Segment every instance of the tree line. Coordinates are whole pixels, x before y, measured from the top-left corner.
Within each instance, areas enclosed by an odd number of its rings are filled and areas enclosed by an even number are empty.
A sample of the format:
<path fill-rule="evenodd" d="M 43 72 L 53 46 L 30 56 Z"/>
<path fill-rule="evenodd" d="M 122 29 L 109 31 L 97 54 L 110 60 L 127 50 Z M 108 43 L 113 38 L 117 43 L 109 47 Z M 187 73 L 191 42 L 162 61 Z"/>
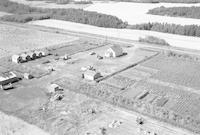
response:
<path fill-rule="evenodd" d="M 194 7 L 196 6 L 188 7 L 167 7 L 167 8 L 163 6 L 157 8 L 155 8 L 148 11 L 148 14 L 158 15 L 167 16 L 180 17 L 193 18 L 200 19 L 200 7 Z"/>
<path fill-rule="evenodd" d="M 0 3 L 0 11 L 4 11 L 9 13 L 13 13 L 15 15 L 8 15 L 1 17 L 1 20 L 7 21 L 22 22 L 26 22 L 34 20 L 49 19 L 55 19 L 69 21 L 79 23 L 87 24 L 101 27 L 116 28 L 125 28 L 129 24 L 126 22 L 124 22 L 120 19 L 114 16 L 99 13 L 90 11 L 85 11 L 81 9 L 71 9 L 73 8 L 67 9 L 46 9 L 40 8 L 30 7 L 27 5 L 17 3 L 6 0 L 1 0 Z"/>
<path fill-rule="evenodd" d="M 185 26 L 175 24 L 159 23 L 142 23 L 144 24 L 141 24 L 131 25 L 127 27 L 130 29 L 147 30 L 152 31 L 162 32 L 167 33 L 183 35 L 188 36 L 193 36 L 200 37 L 200 26 L 196 25 L 183 25 Z"/>

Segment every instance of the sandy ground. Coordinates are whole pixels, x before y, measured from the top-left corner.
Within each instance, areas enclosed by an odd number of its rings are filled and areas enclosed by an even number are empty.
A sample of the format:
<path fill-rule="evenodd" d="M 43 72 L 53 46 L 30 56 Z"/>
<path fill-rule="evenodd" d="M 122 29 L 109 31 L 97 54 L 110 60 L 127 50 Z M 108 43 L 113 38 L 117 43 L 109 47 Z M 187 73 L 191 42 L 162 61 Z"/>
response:
<path fill-rule="evenodd" d="M 55 45 L 60 44 L 61 44 L 76 40 L 78 38 L 59 34 L 51 33 L 34 30 L 33 29 L 21 28 L 10 25 L 0 24 L 0 57 L 2 57 L 5 55 L 14 54 L 12 53 L 17 53 L 34 49 L 37 49 Z"/>
<path fill-rule="evenodd" d="M 91 4 L 64 4 L 64 5 L 62 4 L 50 3 L 43 1 L 34 1 L 18 0 L 9 0 L 15 2 L 20 3 L 34 7 L 47 8 L 73 8 L 82 9 L 90 5 Z"/>
<path fill-rule="evenodd" d="M 50 135 L 47 133 L 35 126 L 27 123 L 22 120 L 19 119 L 13 116 L 6 115 L 5 113 L 0 112 L 0 134 L 3 135 Z"/>
<path fill-rule="evenodd" d="M 97 3 L 93 4 L 90 6 L 85 8 L 85 10 L 91 11 L 95 11 L 101 13 L 112 15 L 116 16 L 124 21 L 126 21 L 130 24 L 135 24 L 152 22 L 169 23 L 179 24 L 184 25 L 189 25 L 193 24 L 200 25 L 200 20 L 198 19 L 193 19 L 177 17 L 169 17 L 165 16 L 151 15 L 145 13 L 147 13 L 149 9 L 151 9 L 162 6 L 169 7 L 180 7 L 200 6 L 200 4 L 191 4 L 165 3 L 152 4 L 146 3 L 133 3 L 123 2 L 120 2 L 116 3 Z"/>
<path fill-rule="evenodd" d="M 171 46 L 183 48 L 198 50 L 200 50 L 199 41 L 200 43 L 200 38 L 194 37 L 184 36 L 172 34 L 162 33 L 150 31 L 134 30 L 122 29 L 102 28 L 88 25 L 75 23 L 71 22 L 55 20 L 49 19 L 50 20 L 45 20 L 29 22 L 29 24 L 36 25 L 51 27 L 56 28 L 73 31 L 79 32 L 83 32 L 88 33 L 102 35 L 106 37 L 113 37 L 127 39 L 134 40 L 138 40 L 139 37 L 142 37 L 150 35 L 158 37 L 163 39 L 167 41 Z"/>

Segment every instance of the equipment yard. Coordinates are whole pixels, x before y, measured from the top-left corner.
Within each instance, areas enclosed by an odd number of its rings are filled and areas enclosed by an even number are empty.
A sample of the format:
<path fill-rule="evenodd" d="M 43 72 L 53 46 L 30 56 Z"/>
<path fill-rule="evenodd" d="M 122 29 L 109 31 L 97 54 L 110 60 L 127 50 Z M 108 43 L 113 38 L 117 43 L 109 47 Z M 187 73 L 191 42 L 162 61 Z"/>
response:
<path fill-rule="evenodd" d="M 49 32 L 36 26 L 32 27 L 21 27 L 8 24 L 0 24 L 0 29 L 2 36 L 7 36 L 0 39 L 2 51 L 0 51 L 0 83 L 1 87 L 0 96 L 0 110 L 8 115 L 6 117 L 17 117 L 33 125 L 29 128 L 36 128 L 35 133 L 58 135 L 145 135 L 196 135 L 200 134 L 200 93 L 198 89 L 200 89 L 200 65 L 199 56 L 192 52 L 181 50 L 179 52 L 172 47 L 165 48 L 149 46 L 141 43 L 126 42 L 112 39 L 99 37 L 96 35 L 85 35 L 78 33 L 61 33 L 61 30 L 48 28 Z M 7 132 L 0 127 L 0 134 Z M 14 54 L 19 57 L 16 59 L 11 59 Z M 0 114 L 0 119 L 4 114 Z"/>

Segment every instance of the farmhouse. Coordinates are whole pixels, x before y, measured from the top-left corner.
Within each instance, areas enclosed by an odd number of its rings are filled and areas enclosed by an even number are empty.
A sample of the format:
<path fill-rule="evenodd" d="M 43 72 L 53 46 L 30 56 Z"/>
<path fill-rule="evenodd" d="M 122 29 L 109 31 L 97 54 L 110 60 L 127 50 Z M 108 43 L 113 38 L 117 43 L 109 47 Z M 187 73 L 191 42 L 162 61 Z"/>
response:
<path fill-rule="evenodd" d="M 1 73 L 0 76 L 0 85 L 6 85 L 10 83 L 12 83 L 18 81 L 18 77 L 16 76 L 17 75 L 12 72 L 3 72 L 5 73 Z"/>
<path fill-rule="evenodd" d="M 88 80 L 95 80 L 101 77 L 101 74 L 98 72 L 90 70 L 88 70 L 83 74 L 83 78 L 87 79 Z"/>
<path fill-rule="evenodd" d="M 115 57 L 113 58 L 118 57 L 122 55 L 123 55 L 123 50 L 120 46 L 116 45 L 114 45 L 108 49 L 105 53 L 105 57 Z"/>
<path fill-rule="evenodd" d="M 17 63 L 21 63 L 22 61 L 22 57 L 18 55 L 12 55 L 12 62 Z"/>

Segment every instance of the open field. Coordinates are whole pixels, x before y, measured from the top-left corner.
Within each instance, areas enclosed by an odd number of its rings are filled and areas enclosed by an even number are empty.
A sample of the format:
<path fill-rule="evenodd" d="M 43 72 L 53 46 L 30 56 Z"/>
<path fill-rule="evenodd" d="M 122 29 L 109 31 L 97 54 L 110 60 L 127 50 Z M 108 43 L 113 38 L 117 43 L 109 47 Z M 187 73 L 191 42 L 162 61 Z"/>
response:
<path fill-rule="evenodd" d="M 63 44 L 69 42 L 76 40 L 77 38 L 60 34 L 51 33 L 34 30 L 33 29 L 21 28 L 9 25 L 1 24 L 0 25 L 0 43 L 1 41 L 0 50 L 0 57 L 3 57 L 8 55 L 26 51 L 31 50 L 43 48 L 55 45 Z"/>
<path fill-rule="evenodd" d="M 60 29 L 73 31 L 78 32 L 83 32 L 93 34 L 102 35 L 106 37 L 104 38 L 111 37 L 126 39 L 137 40 L 140 38 L 138 37 L 143 37 L 147 36 L 152 35 L 159 38 L 163 39 L 172 46 L 176 47 L 185 48 L 189 49 L 200 50 L 200 46 L 199 45 L 200 39 L 196 37 L 181 36 L 179 35 L 169 34 L 156 32 L 150 31 L 134 30 L 122 29 L 102 28 L 92 26 L 88 25 L 81 24 L 64 21 L 55 20 L 49 19 L 50 20 L 45 20 L 29 22 L 29 24 L 42 26 L 56 28 Z"/>

